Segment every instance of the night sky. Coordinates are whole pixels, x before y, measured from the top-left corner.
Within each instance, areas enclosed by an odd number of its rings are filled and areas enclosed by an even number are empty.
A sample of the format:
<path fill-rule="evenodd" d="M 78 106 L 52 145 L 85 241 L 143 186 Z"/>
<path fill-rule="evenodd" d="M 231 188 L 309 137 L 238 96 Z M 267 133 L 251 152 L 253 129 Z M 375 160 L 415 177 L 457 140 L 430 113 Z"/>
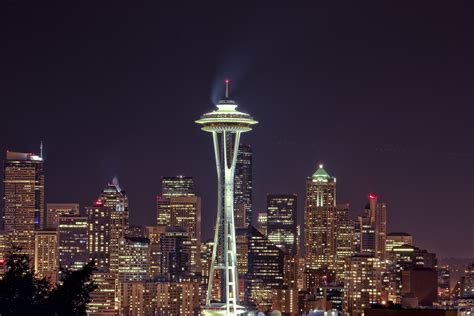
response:
<path fill-rule="evenodd" d="M 181 174 L 194 176 L 198 192 L 203 198 L 203 236 L 210 238 L 215 215 L 216 185 L 215 168 L 210 135 L 201 131 L 195 121 L 200 115 L 213 109 L 213 104 L 223 93 L 223 78 L 231 79 L 231 95 L 242 109 L 261 122 L 242 138 L 254 148 L 254 213 L 264 210 L 266 193 L 299 193 L 299 220 L 302 224 L 306 176 L 312 175 L 321 161 L 329 173 L 337 178 L 337 202 L 350 202 L 353 217 L 364 208 L 367 192 L 374 192 L 388 204 L 389 231 L 405 231 L 413 234 L 416 245 L 437 253 L 440 258 L 473 256 L 473 158 L 472 3 L 468 1 L 433 1 L 313 2 L 320 7 L 238 7 L 238 2 L 221 1 L 219 5 L 196 0 L 191 7 L 183 2 L 177 7 L 163 7 L 160 1 L 136 2 L 120 5 L 115 1 L 65 2 L 56 6 L 45 2 L 5 1 L 0 5 L 0 151 L 39 151 L 40 140 L 45 144 L 46 202 L 78 202 L 83 206 L 89 205 L 115 174 L 129 195 L 131 223 L 155 224 L 155 196 L 160 193 L 160 177 Z"/>

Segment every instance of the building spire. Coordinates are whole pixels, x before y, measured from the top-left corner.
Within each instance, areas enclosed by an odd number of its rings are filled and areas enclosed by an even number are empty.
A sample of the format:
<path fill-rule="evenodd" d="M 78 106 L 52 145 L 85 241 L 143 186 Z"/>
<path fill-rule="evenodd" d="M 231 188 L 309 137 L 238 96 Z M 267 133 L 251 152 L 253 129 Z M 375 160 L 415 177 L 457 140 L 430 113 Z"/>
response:
<path fill-rule="evenodd" d="M 43 158 L 43 143 L 41 140 L 40 145 L 40 156 L 42 160 Z"/>
<path fill-rule="evenodd" d="M 227 79 L 225 79 L 225 97 L 226 99 L 229 98 L 229 80 Z"/>

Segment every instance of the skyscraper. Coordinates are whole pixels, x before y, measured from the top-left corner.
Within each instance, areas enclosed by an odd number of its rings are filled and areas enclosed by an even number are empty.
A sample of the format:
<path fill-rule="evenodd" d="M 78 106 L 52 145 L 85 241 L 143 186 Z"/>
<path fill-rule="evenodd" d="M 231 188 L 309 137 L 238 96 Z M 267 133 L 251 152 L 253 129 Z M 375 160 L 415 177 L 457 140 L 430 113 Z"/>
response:
<path fill-rule="evenodd" d="M 7 151 L 4 164 L 3 197 L 4 221 L 4 230 L 11 235 L 12 241 L 14 244 L 21 248 L 22 253 L 28 254 L 32 260 L 34 257 L 34 230 L 43 228 L 44 214 L 44 182 L 43 161 L 42 157 L 32 153 L 24 153 Z"/>
<path fill-rule="evenodd" d="M 268 239 L 276 245 L 285 249 L 289 253 L 295 256 L 297 252 L 297 198 L 296 194 L 269 194 L 267 197 L 267 233 Z"/>
<path fill-rule="evenodd" d="M 191 245 L 189 233 L 184 228 L 178 227 L 167 227 L 165 233 L 161 234 L 159 241 L 159 251 L 160 255 L 159 259 L 160 265 L 160 275 L 166 280 L 175 282 L 182 278 L 190 275 L 191 271 Z"/>
<path fill-rule="evenodd" d="M 58 256 L 59 266 L 63 268 L 75 271 L 81 269 L 88 261 L 87 254 L 88 228 L 87 221 L 87 217 L 77 216 L 63 216 L 59 217 L 57 233 L 58 235 Z"/>
<path fill-rule="evenodd" d="M 386 242 L 386 247 L 385 247 L 387 255 L 394 249 L 392 248 L 400 247 L 406 245 L 413 246 L 413 239 L 412 235 L 409 234 L 404 232 L 392 232 L 387 235 Z"/>
<path fill-rule="evenodd" d="M 371 220 L 374 226 L 375 230 L 375 253 L 377 257 L 381 260 L 385 260 L 386 256 L 386 249 L 387 221 L 387 208 L 385 203 L 378 201 L 378 197 L 375 195 L 370 193 L 368 196 L 371 214 Z"/>
<path fill-rule="evenodd" d="M 134 281 L 143 281 L 148 278 L 149 266 L 149 239 L 141 237 L 126 237 L 119 240 L 119 256 L 118 273 L 117 278 L 119 282 Z"/>
<path fill-rule="evenodd" d="M 330 229 L 331 229 L 332 212 L 336 204 L 336 179 L 330 176 L 323 167 L 323 165 L 319 165 L 319 168 L 314 172 L 312 176 L 307 178 L 306 183 L 306 197 L 304 219 L 305 224 L 304 231 L 305 236 L 304 240 L 305 258 L 307 268 L 316 269 L 328 264 L 326 263 L 334 260 L 331 248 L 333 248 Z"/>
<path fill-rule="evenodd" d="M 124 190 L 122 190 L 116 177 L 114 177 L 111 183 L 106 186 L 96 201 L 103 204 L 103 208 L 107 209 L 107 213 L 110 217 L 109 236 L 110 249 L 109 250 L 110 265 L 109 267 L 111 272 L 116 273 L 118 269 L 118 260 L 120 244 L 120 240 L 127 234 L 129 226 L 129 221 L 128 198 Z"/>
<path fill-rule="evenodd" d="M 47 203 L 46 210 L 46 219 L 45 228 L 51 228 L 55 229 L 58 227 L 59 217 L 67 215 L 79 216 L 79 204 L 75 203 Z"/>
<path fill-rule="evenodd" d="M 206 300 L 207 312 L 212 313 L 219 311 L 224 312 L 228 315 L 236 315 L 240 309 L 237 303 L 239 298 L 236 251 L 236 243 L 234 219 L 234 192 L 235 170 L 241 133 L 251 131 L 251 125 L 258 123 L 250 115 L 236 110 L 237 104 L 228 98 L 228 81 L 226 81 L 226 97 L 218 102 L 217 109 L 204 115 L 196 122 L 202 125 L 204 131 L 212 133 L 216 163 L 218 184 L 217 189 L 218 205 L 215 229 L 214 246 Z M 214 270 L 221 270 L 223 283 L 221 299 L 221 304 L 211 305 Z"/>
<path fill-rule="evenodd" d="M 253 186 L 252 179 L 252 160 L 253 154 L 252 147 L 247 144 L 239 144 L 235 170 L 234 185 L 234 207 L 237 227 L 245 227 L 252 223 L 252 190 Z"/>

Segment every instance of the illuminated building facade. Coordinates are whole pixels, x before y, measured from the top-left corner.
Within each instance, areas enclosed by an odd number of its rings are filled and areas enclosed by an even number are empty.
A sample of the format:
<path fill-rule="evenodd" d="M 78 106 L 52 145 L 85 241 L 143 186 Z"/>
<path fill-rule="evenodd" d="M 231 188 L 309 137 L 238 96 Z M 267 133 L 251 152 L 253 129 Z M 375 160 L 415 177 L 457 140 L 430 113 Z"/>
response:
<path fill-rule="evenodd" d="M 336 200 L 336 179 L 330 176 L 323 167 L 323 165 L 319 165 L 319 167 L 306 182 L 306 197 L 304 219 L 305 224 L 304 231 L 305 236 L 304 240 L 305 258 L 306 264 L 308 268 L 315 269 L 319 268 L 334 260 L 332 248 L 333 248 L 333 240 L 330 238 L 331 234 L 331 214 L 335 206 Z"/>
<path fill-rule="evenodd" d="M 86 207 L 86 209 L 88 228 L 87 245 L 88 261 L 92 260 L 96 260 L 96 266 L 100 272 L 110 272 L 110 233 L 111 231 L 110 226 L 111 220 L 110 218 L 111 212 L 110 208 L 105 207 L 101 201 L 96 201 L 94 207 Z"/>
<path fill-rule="evenodd" d="M 148 278 L 149 268 L 149 239 L 141 237 L 125 237 L 120 240 L 119 245 L 119 249 L 118 282 L 133 281 L 143 281 Z"/>
<path fill-rule="evenodd" d="M 157 288 L 156 292 L 157 302 L 156 315 L 174 315 L 191 316 L 198 315 L 199 307 L 199 286 L 196 282 L 190 281 L 184 281 L 180 282 L 157 282 L 156 287 Z"/>
<path fill-rule="evenodd" d="M 387 229 L 387 208 L 385 203 L 378 201 L 378 197 L 370 192 L 368 195 L 368 202 L 362 214 L 358 217 L 357 226 L 357 252 L 361 254 L 373 255 L 377 257 L 381 260 L 385 260 L 387 257 L 386 249 Z"/>
<path fill-rule="evenodd" d="M 285 249 L 290 255 L 291 253 L 294 257 L 297 253 L 297 198 L 296 194 L 271 194 L 267 196 L 267 233 L 268 239 L 276 245 Z"/>
<path fill-rule="evenodd" d="M 47 203 L 46 210 L 46 220 L 45 227 L 49 229 L 57 229 L 59 222 L 59 218 L 62 216 L 79 216 L 79 204 L 75 203 Z"/>
<path fill-rule="evenodd" d="M 52 230 L 41 230 L 35 231 L 35 247 L 34 266 L 35 272 L 39 278 L 46 278 L 51 280 L 54 285 L 57 279 L 58 267 L 58 242 L 56 230 Z"/>
<path fill-rule="evenodd" d="M 29 255 L 32 260 L 34 257 L 34 230 L 43 228 L 44 214 L 44 185 L 45 181 L 43 169 L 43 161 L 42 157 L 31 153 L 24 153 L 7 151 L 4 166 L 3 193 L 4 229 L 12 238 L 12 242 L 21 249 L 21 252 Z"/>
<path fill-rule="evenodd" d="M 235 221 L 236 227 L 246 227 L 252 223 L 252 191 L 253 187 L 252 174 L 252 160 L 253 154 L 252 147 L 247 144 L 239 144 L 236 164 L 235 168 L 234 187 L 234 197 Z"/>
<path fill-rule="evenodd" d="M 241 133 L 251 131 L 251 125 L 258 123 L 249 115 L 236 110 L 237 104 L 228 98 L 228 81 L 226 81 L 226 97 L 218 102 L 216 110 L 203 115 L 195 122 L 202 125 L 202 130 L 212 133 L 216 163 L 218 185 L 217 186 L 218 195 L 217 212 L 214 241 L 214 246 L 209 277 L 206 307 L 207 313 L 225 313 L 229 315 L 235 315 L 243 310 L 238 305 L 239 296 L 238 289 L 238 280 L 234 215 L 234 194 L 235 170 Z M 222 286 L 220 304 L 211 305 L 214 270 L 220 270 Z"/>
<path fill-rule="evenodd" d="M 165 198 L 177 197 L 190 196 L 195 196 L 194 182 L 193 177 L 188 177 L 180 175 L 173 177 L 162 177 L 162 197 Z"/>
<path fill-rule="evenodd" d="M 90 295 L 92 301 L 87 305 L 88 309 L 87 315 L 91 316 L 118 316 L 119 307 L 116 301 L 116 274 L 108 272 L 102 272 L 98 271 L 93 273 L 92 279 L 97 286 L 98 286 L 96 290 L 92 291 Z"/>
<path fill-rule="evenodd" d="M 365 308 L 369 308 L 371 304 L 382 302 L 382 276 L 383 270 L 382 263 L 379 258 L 367 255 L 357 255 L 347 258 L 346 262 L 344 288 L 344 312 L 350 315 L 363 315 Z"/>
<path fill-rule="evenodd" d="M 162 255 L 160 243 L 160 239 L 162 235 L 166 232 L 167 226 L 163 226 L 144 226 L 144 236 L 150 241 L 149 248 L 149 256 L 150 256 L 149 260 L 150 275 L 153 280 L 161 275 L 161 260 Z"/>
<path fill-rule="evenodd" d="M 116 273 L 118 269 L 118 260 L 120 244 L 120 240 L 128 233 L 129 225 L 129 221 L 128 198 L 124 190 L 122 190 L 116 177 L 114 177 L 111 184 L 110 182 L 104 189 L 97 200 L 97 202 L 102 204 L 103 208 L 106 208 L 110 217 L 109 230 L 109 267 L 110 271 Z"/>
<path fill-rule="evenodd" d="M 201 231 L 201 198 L 197 196 L 175 196 L 167 198 L 157 197 L 157 226 L 179 227 L 183 228 L 189 235 L 191 247 L 191 257 L 190 259 L 192 272 L 196 273 L 200 271 L 200 261 L 199 257 L 200 253 Z"/>
<path fill-rule="evenodd" d="M 57 230 L 58 238 L 58 259 L 60 267 L 74 271 L 80 269 L 88 262 L 87 251 L 87 237 L 88 230 L 87 217 L 77 216 L 61 216 L 58 220 L 58 226 Z"/>

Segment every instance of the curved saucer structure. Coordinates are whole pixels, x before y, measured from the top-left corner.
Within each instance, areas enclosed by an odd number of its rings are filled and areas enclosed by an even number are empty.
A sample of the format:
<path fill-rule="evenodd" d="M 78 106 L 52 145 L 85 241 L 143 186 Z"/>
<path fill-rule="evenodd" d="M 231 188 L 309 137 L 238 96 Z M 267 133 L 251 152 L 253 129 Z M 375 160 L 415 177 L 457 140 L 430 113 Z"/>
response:
<path fill-rule="evenodd" d="M 237 315 L 245 312 L 245 308 L 238 304 L 238 281 L 233 203 L 234 197 L 234 176 L 238 149 L 241 133 L 251 131 L 251 126 L 258 123 L 248 114 L 236 110 L 238 104 L 228 98 L 228 80 L 226 80 L 226 97 L 218 102 L 216 110 L 203 115 L 195 122 L 201 125 L 203 130 L 212 134 L 216 162 L 218 186 L 217 194 L 218 202 L 214 241 L 206 300 L 205 315 Z M 221 290 L 221 301 L 217 302 L 212 302 L 212 288 L 216 272 L 220 272 Z"/>

